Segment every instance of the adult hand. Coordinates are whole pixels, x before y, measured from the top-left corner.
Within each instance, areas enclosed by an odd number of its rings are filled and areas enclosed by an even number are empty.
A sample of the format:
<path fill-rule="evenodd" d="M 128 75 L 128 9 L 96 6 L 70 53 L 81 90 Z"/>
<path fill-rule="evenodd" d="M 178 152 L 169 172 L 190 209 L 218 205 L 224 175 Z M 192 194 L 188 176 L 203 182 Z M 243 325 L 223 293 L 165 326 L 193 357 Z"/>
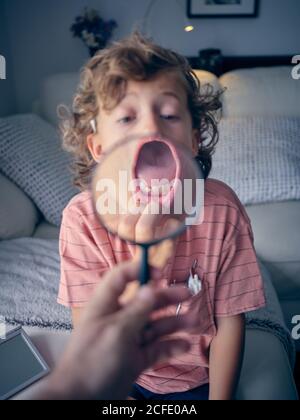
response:
<path fill-rule="evenodd" d="M 139 289 L 134 299 L 125 306 L 121 306 L 120 299 L 128 283 L 138 278 L 139 261 L 134 261 L 116 267 L 104 276 L 93 298 L 83 313 L 81 320 L 58 367 L 50 377 L 48 384 L 49 389 L 44 391 L 44 398 L 48 398 L 79 399 L 122 399 L 128 396 L 132 385 L 141 372 L 153 365 L 185 352 L 189 349 L 189 344 L 183 339 L 162 339 L 179 330 L 195 326 L 195 320 L 187 315 L 170 317 L 156 320 L 151 322 L 150 317 L 155 311 L 170 305 L 174 305 L 187 299 L 191 296 L 187 288 L 175 287 L 159 290 L 146 286 Z M 151 277 L 157 277 L 157 273 L 152 272 Z"/>

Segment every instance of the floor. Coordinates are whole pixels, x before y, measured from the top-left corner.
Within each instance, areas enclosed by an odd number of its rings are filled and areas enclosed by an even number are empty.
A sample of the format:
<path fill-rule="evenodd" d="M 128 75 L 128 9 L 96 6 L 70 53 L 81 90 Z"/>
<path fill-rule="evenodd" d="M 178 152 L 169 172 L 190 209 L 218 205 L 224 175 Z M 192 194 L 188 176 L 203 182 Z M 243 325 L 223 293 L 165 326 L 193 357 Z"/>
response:
<path fill-rule="evenodd" d="M 299 396 L 300 396 L 300 353 L 297 353 L 297 360 L 295 372 L 295 378 Z"/>

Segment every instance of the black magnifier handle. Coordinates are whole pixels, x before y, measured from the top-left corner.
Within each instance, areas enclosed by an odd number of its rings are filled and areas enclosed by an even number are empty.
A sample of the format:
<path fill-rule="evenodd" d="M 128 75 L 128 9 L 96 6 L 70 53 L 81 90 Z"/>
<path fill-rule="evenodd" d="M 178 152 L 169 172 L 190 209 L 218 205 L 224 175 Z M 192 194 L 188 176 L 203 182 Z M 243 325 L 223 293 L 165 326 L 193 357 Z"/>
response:
<path fill-rule="evenodd" d="M 139 281 L 141 286 L 143 286 L 147 284 L 150 278 L 150 271 L 148 261 L 148 254 L 149 246 L 141 245 L 142 253 L 141 264 L 140 268 Z"/>

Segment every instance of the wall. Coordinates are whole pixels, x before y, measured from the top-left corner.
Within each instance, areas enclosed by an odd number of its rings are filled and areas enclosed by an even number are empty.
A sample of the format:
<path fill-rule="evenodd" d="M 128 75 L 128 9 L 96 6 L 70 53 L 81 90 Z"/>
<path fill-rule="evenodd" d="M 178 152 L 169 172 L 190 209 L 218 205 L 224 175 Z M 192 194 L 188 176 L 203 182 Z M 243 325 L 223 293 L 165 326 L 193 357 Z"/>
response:
<path fill-rule="evenodd" d="M 5 16 L 5 4 L 0 2 L 0 55 L 4 56 L 6 61 L 6 80 L 0 80 L 0 117 L 8 115 L 14 112 L 15 108 L 15 94 L 13 80 L 13 67 L 7 33 L 6 21 Z"/>
<path fill-rule="evenodd" d="M 38 96 L 41 83 L 46 76 L 58 72 L 77 71 L 88 57 L 87 51 L 78 39 L 73 39 L 68 29 L 74 18 L 87 4 L 98 9 L 105 18 L 114 18 L 120 25 L 115 36 L 119 38 L 129 33 L 137 20 L 141 20 L 150 0 L 8 0 L 0 0 L 6 3 L 8 39 L 11 46 L 16 93 L 17 111 L 22 112 L 30 110 L 33 102 Z M 149 27 L 155 40 L 163 45 L 174 48 L 185 55 L 196 55 L 199 49 L 213 47 L 222 48 L 224 55 L 281 55 L 299 53 L 299 28 L 300 4 L 299 0 L 261 0 L 260 17 L 256 19 L 194 19 L 195 31 L 188 34 L 181 30 L 184 18 L 185 0 L 178 0 L 181 4 L 182 10 L 175 0 L 158 0 L 149 18 Z"/>

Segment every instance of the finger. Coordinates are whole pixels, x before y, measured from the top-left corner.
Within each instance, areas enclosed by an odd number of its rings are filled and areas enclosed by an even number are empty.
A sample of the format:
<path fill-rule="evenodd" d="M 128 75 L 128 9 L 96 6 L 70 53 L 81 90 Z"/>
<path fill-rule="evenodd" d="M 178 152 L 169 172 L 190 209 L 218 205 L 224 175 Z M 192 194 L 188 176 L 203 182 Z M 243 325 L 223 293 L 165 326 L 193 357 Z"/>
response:
<path fill-rule="evenodd" d="M 115 267 L 105 275 L 100 284 L 97 288 L 86 310 L 86 316 L 93 318 L 98 318 L 104 315 L 112 314 L 120 308 L 119 303 L 119 299 L 126 287 L 128 283 L 137 279 L 139 270 L 139 261 L 135 260 L 121 264 Z"/>
<path fill-rule="evenodd" d="M 177 304 L 185 301 L 192 297 L 192 295 L 190 291 L 187 287 L 177 286 L 173 286 L 175 287 L 172 287 L 160 290 L 155 290 L 155 305 L 154 310 L 158 310 L 164 308 L 168 306 Z"/>
<path fill-rule="evenodd" d="M 128 283 L 126 288 L 122 295 L 120 296 L 119 301 L 120 306 L 123 307 L 131 303 L 132 300 L 134 300 L 137 293 L 140 288 L 140 284 L 138 280 L 136 280 L 136 281 Z"/>
<path fill-rule="evenodd" d="M 198 325 L 199 321 L 196 317 L 189 314 L 179 316 L 174 316 L 162 318 L 152 322 L 149 326 L 145 331 L 143 335 L 143 339 L 144 343 L 149 343 L 168 335 L 169 335 L 182 330 L 186 330 L 194 328 Z"/>
<path fill-rule="evenodd" d="M 134 299 L 131 300 L 130 304 L 124 307 L 122 311 L 119 312 L 119 318 L 122 325 L 127 334 L 131 334 L 138 335 L 142 329 L 146 326 L 149 320 L 150 315 L 153 311 L 155 307 L 155 292 L 153 288 L 149 286 L 145 286 L 140 288 Z"/>
<path fill-rule="evenodd" d="M 121 321 L 128 333 L 132 332 L 138 334 L 147 324 L 152 312 L 170 305 L 179 303 L 191 297 L 191 293 L 187 288 L 179 287 L 175 287 L 159 291 L 154 289 L 150 286 L 145 286 L 139 290 L 134 299 L 131 300 L 130 305 L 127 305 L 120 314 L 122 321 Z"/>
<path fill-rule="evenodd" d="M 151 247 L 149 251 L 149 260 L 152 265 L 158 268 L 162 268 L 166 266 L 167 261 L 173 254 L 175 247 L 175 245 L 174 240 L 168 239 L 167 239 L 156 245 Z"/>
<path fill-rule="evenodd" d="M 168 361 L 171 357 L 176 357 L 187 352 L 190 348 L 190 344 L 187 340 L 179 339 L 175 339 L 177 340 L 172 340 L 158 341 L 148 346 L 146 346 L 144 351 L 146 359 L 146 364 L 145 369 L 151 367 L 156 364 Z"/>
<path fill-rule="evenodd" d="M 154 289 L 150 286 L 147 287 L 151 287 L 152 293 L 153 293 L 154 303 L 153 307 L 151 307 L 151 310 L 154 311 L 173 305 L 183 302 L 187 300 L 192 297 L 190 290 L 185 287 L 175 286 L 171 288 L 159 290 Z M 126 305 L 130 305 L 130 311 L 140 310 L 135 306 L 136 300 L 136 294 L 133 296 L 126 296 L 126 299 L 123 299 L 124 294 L 122 297 L 122 303 Z M 154 268 L 153 272 L 157 272 Z"/>
<path fill-rule="evenodd" d="M 134 300 L 136 296 L 136 294 L 140 288 L 140 282 L 137 280 L 128 284 L 125 290 L 120 298 L 119 303 L 123 306 L 130 304 L 131 304 L 132 300 Z M 151 266 L 149 266 L 150 273 L 150 277 L 151 281 L 154 280 L 159 280 L 162 278 L 162 274 L 161 270 L 155 267 Z M 139 260 L 141 256 L 140 254 L 139 258 Z M 135 256 L 134 259 L 136 258 Z"/>

